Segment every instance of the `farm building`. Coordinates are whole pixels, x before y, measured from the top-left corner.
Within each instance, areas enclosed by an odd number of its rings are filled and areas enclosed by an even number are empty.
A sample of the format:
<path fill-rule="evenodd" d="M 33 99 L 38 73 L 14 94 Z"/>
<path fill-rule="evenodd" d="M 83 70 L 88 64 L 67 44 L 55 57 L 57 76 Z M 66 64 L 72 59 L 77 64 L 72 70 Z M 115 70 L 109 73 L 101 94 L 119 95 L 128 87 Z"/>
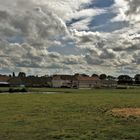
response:
<path fill-rule="evenodd" d="M 63 87 L 70 88 L 91 88 L 100 87 L 101 83 L 100 85 L 100 79 L 96 77 L 92 77 L 77 75 L 57 75 L 53 76 L 52 80 L 52 84 L 54 88 L 59 88 Z"/>
<path fill-rule="evenodd" d="M 52 79 L 52 87 L 55 88 L 59 88 L 63 87 L 68 88 L 72 88 L 77 87 L 77 82 L 75 77 L 71 75 L 54 75 Z"/>
<path fill-rule="evenodd" d="M 82 76 L 78 75 L 80 76 L 76 76 L 77 81 L 78 83 L 77 87 L 80 88 L 97 88 L 101 86 L 101 81 L 98 77 L 94 77 Z"/>

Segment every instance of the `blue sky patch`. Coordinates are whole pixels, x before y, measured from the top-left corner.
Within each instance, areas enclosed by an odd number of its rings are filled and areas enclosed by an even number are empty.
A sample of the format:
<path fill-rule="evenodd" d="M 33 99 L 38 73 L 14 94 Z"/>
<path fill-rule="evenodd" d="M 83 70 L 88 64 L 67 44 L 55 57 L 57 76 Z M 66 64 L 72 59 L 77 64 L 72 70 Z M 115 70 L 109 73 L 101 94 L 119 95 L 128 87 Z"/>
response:
<path fill-rule="evenodd" d="M 94 27 L 92 26 L 96 27 L 94 26 L 100 26 L 108 23 L 108 21 L 109 23 L 111 19 L 117 15 L 114 13 L 105 13 L 100 15 L 99 15 L 95 17 L 94 17 L 89 26 L 90 27 Z"/>
<path fill-rule="evenodd" d="M 111 32 L 122 29 L 125 27 L 128 27 L 129 25 L 130 24 L 124 21 L 119 21 L 121 22 L 109 22 L 106 24 L 101 25 L 103 26 L 98 26 L 92 29 L 92 31 L 106 32 Z"/>
<path fill-rule="evenodd" d="M 75 55 L 79 55 L 82 53 L 78 50 L 80 49 L 78 49 L 74 46 L 73 45 L 69 46 L 71 45 L 67 46 L 68 45 L 65 46 L 61 47 L 63 46 L 58 47 L 60 46 L 52 47 L 48 48 L 48 51 L 51 52 L 55 52 L 65 55 L 72 55 L 70 54 Z"/>
<path fill-rule="evenodd" d="M 23 37 L 19 35 L 11 37 L 9 37 L 7 39 L 8 42 L 13 43 L 17 43 L 22 44 L 24 41 Z"/>
<path fill-rule="evenodd" d="M 114 4 L 114 0 L 96 0 L 91 3 L 84 6 L 83 6 L 85 9 L 88 8 L 86 9 L 91 8 L 96 8 L 94 7 L 101 8 L 106 8 L 112 6 Z"/>

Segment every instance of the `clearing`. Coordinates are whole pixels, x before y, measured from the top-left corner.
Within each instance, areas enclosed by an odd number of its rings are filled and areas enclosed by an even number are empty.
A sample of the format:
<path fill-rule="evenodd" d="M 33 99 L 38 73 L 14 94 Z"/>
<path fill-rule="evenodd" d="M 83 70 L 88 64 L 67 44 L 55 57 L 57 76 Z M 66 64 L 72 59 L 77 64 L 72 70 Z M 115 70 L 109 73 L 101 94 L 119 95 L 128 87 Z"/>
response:
<path fill-rule="evenodd" d="M 116 108 L 111 111 L 112 113 L 112 114 L 116 115 L 125 116 L 127 117 L 132 116 L 139 117 L 140 115 L 140 108 L 126 108 L 118 109 L 120 108 Z"/>

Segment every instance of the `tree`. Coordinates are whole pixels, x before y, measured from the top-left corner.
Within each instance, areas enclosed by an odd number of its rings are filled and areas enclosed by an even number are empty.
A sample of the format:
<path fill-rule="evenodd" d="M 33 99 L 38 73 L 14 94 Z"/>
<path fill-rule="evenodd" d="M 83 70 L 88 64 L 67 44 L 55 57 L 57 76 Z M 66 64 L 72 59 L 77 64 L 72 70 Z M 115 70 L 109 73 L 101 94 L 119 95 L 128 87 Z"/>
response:
<path fill-rule="evenodd" d="M 116 78 L 116 77 L 109 75 L 107 77 L 108 80 L 115 80 Z"/>
<path fill-rule="evenodd" d="M 96 74 L 92 74 L 92 77 L 100 77 Z"/>
<path fill-rule="evenodd" d="M 12 76 L 15 77 L 15 72 L 13 72 Z"/>
<path fill-rule="evenodd" d="M 135 84 L 140 84 L 140 74 L 136 74 L 134 77 L 135 81 Z"/>
<path fill-rule="evenodd" d="M 22 72 L 19 72 L 18 77 L 26 77 L 26 73 Z"/>
<path fill-rule="evenodd" d="M 131 77 L 127 75 L 120 75 L 118 78 L 118 84 L 120 84 L 124 85 L 122 84 L 127 85 L 125 84 L 129 85 L 132 85 L 133 83 L 133 81 Z"/>
<path fill-rule="evenodd" d="M 101 80 L 105 80 L 107 77 L 107 75 L 106 74 L 102 74 L 99 76 Z"/>
<path fill-rule="evenodd" d="M 82 73 L 84 74 L 79 74 L 84 77 L 89 77 L 89 75 Z"/>

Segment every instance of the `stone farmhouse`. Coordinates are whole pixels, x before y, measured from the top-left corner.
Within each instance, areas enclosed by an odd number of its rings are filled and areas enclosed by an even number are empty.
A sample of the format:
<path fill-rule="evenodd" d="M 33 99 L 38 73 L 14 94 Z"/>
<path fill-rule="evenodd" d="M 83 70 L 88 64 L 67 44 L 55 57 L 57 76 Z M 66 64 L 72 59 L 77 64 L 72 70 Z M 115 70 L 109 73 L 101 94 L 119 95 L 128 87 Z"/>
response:
<path fill-rule="evenodd" d="M 52 78 L 52 87 L 55 88 L 63 88 L 61 87 L 70 88 L 116 88 L 117 86 L 117 81 L 113 80 L 102 80 L 98 77 L 93 77 L 78 75 L 54 75 Z"/>
<path fill-rule="evenodd" d="M 77 81 L 75 77 L 71 75 L 54 75 L 52 78 L 52 87 L 55 88 L 59 88 L 63 87 L 68 88 L 76 88 L 77 86 Z"/>
<path fill-rule="evenodd" d="M 101 87 L 101 80 L 97 77 L 91 77 L 78 75 L 77 77 L 76 75 L 77 85 L 78 83 L 77 88 L 96 88 Z"/>
<path fill-rule="evenodd" d="M 100 87 L 101 85 L 101 80 L 97 77 L 92 77 L 77 75 L 54 75 L 52 79 L 52 86 L 55 88 L 67 87 L 68 88 L 93 88 Z"/>

